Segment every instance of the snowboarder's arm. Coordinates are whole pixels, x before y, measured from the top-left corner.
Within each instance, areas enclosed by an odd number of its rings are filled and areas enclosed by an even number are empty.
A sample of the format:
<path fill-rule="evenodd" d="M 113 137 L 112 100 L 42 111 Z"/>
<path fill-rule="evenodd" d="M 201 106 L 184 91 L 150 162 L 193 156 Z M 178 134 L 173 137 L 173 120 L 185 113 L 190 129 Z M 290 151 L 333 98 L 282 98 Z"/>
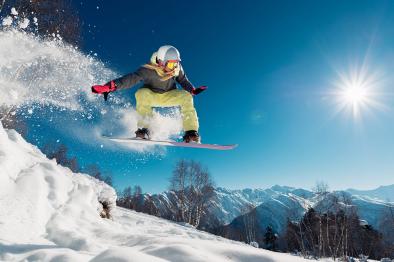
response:
<path fill-rule="evenodd" d="M 182 67 L 183 66 L 181 66 L 179 74 L 176 80 L 182 87 L 184 89 L 192 94 L 192 95 L 196 95 L 202 92 L 208 88 L 206 86 L 202 86 L 197 88 L 194 87 L 188 79 Z"/>
<path fill-rule="evenodd" d="M 138 70 L 132 73 L 130 73 L 117 79 L 113 80 L 115 84 L 117 89 L 123 89 L 130 88 L 142 81 L 144 80 L 145 70 L 147 70 L 143 68 L 139 68 Z"/>
<path fill-rule="evenodd" d="M 176 79 L 177 82 L 181 85 L 183 89 L 191 93 L 192 93 L 195 88 L 194 87 L 190 81 L 188 79 L 184 71 L 182 66 L 180 65 L 181 68 L 180 69 L 179 74 Z"/>
<path fill-rule="evenodd" d="M 103 94 L 104 96 L 105 101 L 107 101 L 108 95 L 111 92 L 113 92 L 119 89 L 122 89 L 129 88 L 135 85 L 139 82 L 144 80 L 144 68 L 140 68 L 135 72 L 131 73 L 117 79 L 111 81 L 103 85 L 98 85 L 92 86 L 92 92 L 94 93 Z"/>

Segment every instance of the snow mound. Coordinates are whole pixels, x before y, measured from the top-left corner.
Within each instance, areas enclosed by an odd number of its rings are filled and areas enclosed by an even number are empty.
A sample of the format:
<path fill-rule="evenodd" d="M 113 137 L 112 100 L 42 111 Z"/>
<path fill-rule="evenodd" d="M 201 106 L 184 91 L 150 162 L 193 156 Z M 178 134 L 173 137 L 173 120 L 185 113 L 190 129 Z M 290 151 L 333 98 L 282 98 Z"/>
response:
<path fill-rule="evenodd" d="M 68 169 L 57 165 L 55 161 L 49 160 L 35 147 L 25 141 L 19 134 L 12 130 L 5 130 L 0 124 L 0 211 L 0 261 L 140 261 L 301 261 L 301 258 L 255 248 L 251 246 L 221 238 L 195 229 L 147 215 L 120 208 L 113 208 L 113 219 L 104 219 L 99 216 L 102 207 L 99 201 L 116 202 L 115 190 L 103 183 L 86 175 L 73 173 Z"/>
<path fill-rule="evenodd" d="M 55 244 L 77 250 L 89 250 L 91 246 L 91 240 L 85 237 L 85 230 L 89 230 L 89 224 L 93 222 L 100 223 L 102 219 L 98 216 L 102 210 L 102 206 L 99 201 L 105 201 L 115 206 L 116 196 L 114 189 L 104 183 L 86 175 L 73 173 L 68 169 L 58 165 L 54 160 L 49 160 L 35 147 L 29 144 L 17 133 L 13 130 L 4 130 L 0 123 L 0 211 L 0 245 L 7 246 L 11 243 L 17 243 L 41 245 Z M 8 248 L 0 248 L 0 260 L 5 259 L 2 250 Z"/>

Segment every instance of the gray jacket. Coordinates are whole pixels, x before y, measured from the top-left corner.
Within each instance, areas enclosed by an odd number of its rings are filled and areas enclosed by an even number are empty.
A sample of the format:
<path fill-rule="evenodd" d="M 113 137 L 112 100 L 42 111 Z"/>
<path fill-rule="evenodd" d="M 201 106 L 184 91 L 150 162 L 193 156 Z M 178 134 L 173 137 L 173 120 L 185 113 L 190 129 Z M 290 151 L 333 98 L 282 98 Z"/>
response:
<path fill-rule="evenodd" d="M 180 67 L 178 75 L 164 81 L 161 78 L 154 69 L 146 68 L 142 66 L 136 71 L 114 80 L 115 83 L 118 89 L 130 88 L 142 81 L 144 84 L 143 88 L 148 88 L 154 92 L 160 93 L 164 93 L 168 91 L 173 90 L 177 88 L 176 83 L 179 83 L 186 91 L 190 92 L 195 88 L 188 79 L 181 65 L 179 65 Z"/>

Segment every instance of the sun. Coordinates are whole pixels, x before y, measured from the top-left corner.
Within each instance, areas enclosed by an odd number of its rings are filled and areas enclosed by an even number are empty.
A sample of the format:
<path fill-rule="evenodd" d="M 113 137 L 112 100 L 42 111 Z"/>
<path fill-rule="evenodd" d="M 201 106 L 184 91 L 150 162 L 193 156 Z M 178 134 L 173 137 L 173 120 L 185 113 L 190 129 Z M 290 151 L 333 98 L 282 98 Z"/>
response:
<path fill-rule="evenodd" d="M 368 106 L 368 103 L 372 97 L 371 92 L 372 87 L 363 79 L 355 78 L 351 78 L 341 84 L 339 95 L 341 100 L 344 107 L 350 109 L 354 118 L 361 116 L 359 111 Z"/>
<path fill-rule="evenodd" d="M 381 80 L 380 74 L 368 72 L 363 66 L 361 69 L 355 69 L 346 73 L 342 72 L 338 73 L 338 78 L 334 85 L 335 85 L 335 89 L 334 93 L 337 105 L 336 110 L 338 112 L 346 112 L 350 113 L 354 119 L 360 118 L 363 112 L 370 111 L 377 108 L 382 108 L 383 106 L 378 100 L 378 91 Z"/>
<path fill-rule="evenodd" d="M 346 88 L 344 91 L 343 95 L 347 102 L 354 105 L 360 104 L 367 101 L 368 97 L 368 95 L 367 90 L 360 85 L 353 85 L 351 86 Z"/>

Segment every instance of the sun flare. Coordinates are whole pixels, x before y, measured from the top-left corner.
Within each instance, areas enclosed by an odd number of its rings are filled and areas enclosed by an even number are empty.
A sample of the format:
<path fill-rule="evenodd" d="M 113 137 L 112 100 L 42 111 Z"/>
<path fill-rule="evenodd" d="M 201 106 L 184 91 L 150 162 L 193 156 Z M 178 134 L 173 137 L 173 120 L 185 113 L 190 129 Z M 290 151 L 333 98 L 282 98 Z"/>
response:
<path fill-rule="evenodd" d="M 360 103 L 365 102 L 368 96 L 368 95 L 365 89 L 360 86 L 351 86 L 344 90 L 344 97 L 348 102 L 352 104 L 356 104 Z"/>
<path fill-rule="evenodd" d="M 350 112 L 354 119 L 360 118 L 363 111 L 370 111 L 374 108 L 380 107 L 381 108 L 385 106 L 378 102 L 378 97 L 377 92 L 381 78 L 378 74 L 369 72 L 364 68 L 357 70 L 353 70 L 349 73 L 338 73 L 339 79 L 335 84 L 336 90 L 334 93 L 336 97 L 337 105 L 337 112 Z"/>

